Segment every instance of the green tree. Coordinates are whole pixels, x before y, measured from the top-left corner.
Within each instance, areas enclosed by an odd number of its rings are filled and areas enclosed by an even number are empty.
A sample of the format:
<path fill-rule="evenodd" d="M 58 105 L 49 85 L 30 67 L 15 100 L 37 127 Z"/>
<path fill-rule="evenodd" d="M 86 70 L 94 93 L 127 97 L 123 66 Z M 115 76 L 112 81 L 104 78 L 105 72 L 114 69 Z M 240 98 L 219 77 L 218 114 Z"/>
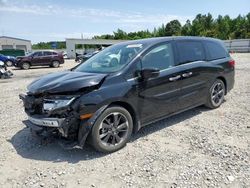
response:
<path fill-rule="evenodd" d="M 181 35 L 185 36 L 189 36 L 192 35 L 192 25 L 190 21 L 191 20 L 187 20 L 185 24 L 181 29 Z"/>
<path fill-rule="evenodd" d="M 174 20 L 170 21 L 170 22 L 166 24 L 165 30 L 166 36 L 177 36 L 181 34 L 181 27 L 182 27 L 180 22 L 177 20 Z"/>

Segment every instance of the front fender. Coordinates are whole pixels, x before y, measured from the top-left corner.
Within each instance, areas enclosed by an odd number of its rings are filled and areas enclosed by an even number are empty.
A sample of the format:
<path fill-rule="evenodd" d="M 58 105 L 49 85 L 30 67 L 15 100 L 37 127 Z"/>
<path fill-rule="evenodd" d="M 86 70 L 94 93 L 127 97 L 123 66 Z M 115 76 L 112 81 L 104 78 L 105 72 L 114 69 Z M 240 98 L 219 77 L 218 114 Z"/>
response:
<path fill-rule="evenodd" d="M 83 147 L 87 138 L 87 137 L 89 134 L 93 126 L 97 119 L 108 106 L 109 105 L 105 105 L 103 106 L 96 111 L 90 119 L 83 121 L 82 120 L 79 126 L 78 139 L 78 143 L 80 147 Z"/>

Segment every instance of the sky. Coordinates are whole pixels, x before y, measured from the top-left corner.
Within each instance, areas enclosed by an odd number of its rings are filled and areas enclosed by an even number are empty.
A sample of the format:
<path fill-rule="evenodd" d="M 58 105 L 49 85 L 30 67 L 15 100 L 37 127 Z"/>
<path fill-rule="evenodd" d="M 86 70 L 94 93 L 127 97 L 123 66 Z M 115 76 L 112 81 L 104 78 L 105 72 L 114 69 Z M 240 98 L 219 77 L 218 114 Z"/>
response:
<path fill-rule="evenodd" d="M 174 19 L 178 19 L 183 25 L 188 19 L 192 20 L 199 13 L 204 14 L 211 13 L 215 18 L 219 15 L 228 15 L 231 17 L 236 17 L 240 14 L 245 15 L 250 12 L 250 0 L 208 0 L 204 1 L 200 0 L 116 0 L 92 0 L 90 1 L 76 0 L 5 0 L 0 0 L 0 36 L 3 35 L 31 40 L 33 44 L 42 41 L 63 41 L 67 38 L 90 38 L 95 35 L 106 34 L 111 34 L 119 28 L 127 32 L 149 29 L 151 31 L 154 27 L 158 27 L 163 23 L 165 24 Z"/>

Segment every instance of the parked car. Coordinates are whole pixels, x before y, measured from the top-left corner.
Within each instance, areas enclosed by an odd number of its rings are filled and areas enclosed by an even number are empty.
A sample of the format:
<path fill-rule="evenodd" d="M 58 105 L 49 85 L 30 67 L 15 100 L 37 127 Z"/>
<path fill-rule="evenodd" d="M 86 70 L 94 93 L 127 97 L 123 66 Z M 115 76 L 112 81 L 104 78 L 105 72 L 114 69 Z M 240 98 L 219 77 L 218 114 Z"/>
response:
<path fill-rule="evenodd" d="M 28 115 L 27 125 L 31 130 L 39 135 L 45 132 L 49 135 L 56 134 L 69 140 L 76 141 L 82 147 L 87 139 L 96 150 L 103 152 L 114 152 L 124 147 L 129 140 L 132 133 L 136 133 L 140 128 L 151 123 L 170 116 L 201 105 L 205 105 L 212 109 L 217 108 L 224 102 L 224 96 L 234 87 L 235 62 L 230 56 L 220 40 L 210 38 L 190 37 L 167 37 L 165 38 L 156 38 L 124 42 L 107 48 L 71 70 L 47 75 L 35 81 L 28 86 L 28 93 L 19 95 L 24 103 L 25 110 Z"/>
<path fill-rule="evenodd" d="M 4 62 L 7 66 L 11 66 L 15 64 L 16 60 L 17 59 L 13 56 L 7 56 L 0 54 L 0 61 Z"/>
<path fill-rule="evenodd" d="M 96 54 L 100 52 L 97 50 L 96 51 L 87 53 L 85 54 L 78 54 L 75 59 L 75 62 L 78 63 L 83 63 L 84 62 Z"/>
<path fill-rule="evenodd" d="M 56 51 L 49 50 L 47 51 L 38 51 L 28 54 L 30 55 L 25 56 L 21 56 L 17 57 L 15 65 L 15 67 L 18 67 L 24 69 L 28 69 L 32 66 L 47 66 L 54 67 L 56 68 L 60 66 L 60 64 L 63 64 L 64 62 L 63 54 L 61 53 L 56 52 Z"/>

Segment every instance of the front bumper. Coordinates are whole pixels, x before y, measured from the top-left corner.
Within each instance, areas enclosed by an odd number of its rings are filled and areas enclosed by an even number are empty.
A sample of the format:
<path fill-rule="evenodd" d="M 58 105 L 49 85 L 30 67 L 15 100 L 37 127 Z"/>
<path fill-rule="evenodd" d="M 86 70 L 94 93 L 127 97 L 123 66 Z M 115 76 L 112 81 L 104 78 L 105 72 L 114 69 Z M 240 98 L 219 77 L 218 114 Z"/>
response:
<path fill-rule="evenodd" d="M 49 127 L 60 128 L 62 125 L 65 119 L 66 118 L 45 118 L 34 116 L 28 116 L 28 120 L 32 123 L 39 126 L 45 127 Z"/>

